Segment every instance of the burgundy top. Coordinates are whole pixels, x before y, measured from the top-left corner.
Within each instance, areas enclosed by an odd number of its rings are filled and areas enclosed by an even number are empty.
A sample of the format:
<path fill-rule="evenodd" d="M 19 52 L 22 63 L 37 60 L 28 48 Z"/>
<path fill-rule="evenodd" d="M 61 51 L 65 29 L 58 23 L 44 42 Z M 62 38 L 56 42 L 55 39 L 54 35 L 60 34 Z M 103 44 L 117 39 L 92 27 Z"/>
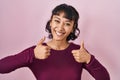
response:
<path fill-rule="evenodd" d="M 97 61 L 93 55 L 92 54 L 91 61 L 90 60 L 89 64 L 85 64 L 76 62 L 71 52 L 74 48 L 74 50 L 80 48 L 80 46 L 73 43 L 70 43 L 69 47 L 63 50 L 55 50 L 51 49 L 51 54 L 47 59 L 41 60 L 35 58 L 34 54 L 34 50 L 35 46 L 33 46 L 15 55 L 12 55 L 4 58 L 0 60 L 0 73 L 8 73 L 15 70 L 15 69 L 23 67 L 27 67 L 32 71 L 35 76 L 37 80 L 81 80 L 81 76 L 82 70 L 83 68 L 87 70 L 95 79 L 96 80 L 110 80 L 110 79 L 109 75 L 107 71 L 103 65 L 102 65 Z M 46 45 L 46 43 L 43 44 Z"/>

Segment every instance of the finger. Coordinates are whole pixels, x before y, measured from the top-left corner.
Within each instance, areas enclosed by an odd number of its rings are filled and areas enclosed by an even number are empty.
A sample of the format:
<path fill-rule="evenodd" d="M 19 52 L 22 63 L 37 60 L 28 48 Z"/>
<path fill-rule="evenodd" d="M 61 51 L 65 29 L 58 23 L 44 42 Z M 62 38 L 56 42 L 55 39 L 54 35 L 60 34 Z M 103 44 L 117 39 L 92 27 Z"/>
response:
<path fill-rule="evenodd" d="M 43 37 L 39 42 L 37 45 L 41 45 L 45 40 L 45 37 Z"/>
<path fill-rule="evenodd" d="M 50 52 L 51 51 L 51 47 L 47 46 L 44 46 L 44 48 L 45 50 Z"/>
<path fill-rule="evenodd" d="M 84 48 L 84 41 L 81 41 L 81 47 L 79 48 Z"/>
<path fill-rule="evenodd" d="M 72 53 L 75 54 L 76 52 L 76 50 L 72 50 Z"/>
<path fill-rule="evenodd" d="M 47 50 L 50 50 L 52 48 L 49 46 L 47 46 Z"/>
<path fill-rule="evenodd" d="M 48 46 L 44 46 L 44 49 L 50 51 L 51 49 L 52 48 Z"/>
<path fill-rule="evenodd" d="M 51 50 L 50 49 L 45 52 L 50 53 Z"/>
<path fill-rule="evenodd" d="M 77 60 L 81 59 L 77 56 L 75 56 L 75 59 Z"/>
<path fill-rule="evenodd" d="M 51 55 L 50 54 L 50 52 L 46 53 L 47 56 Z"/>
<path fill-rule="evenodd" d="M 74 53 L 73 56 L 78 57 L 81 55 L 78 53 Z"/>
<path fill-rule="evenodd" d="M 74 58 L 76 55 L 77 54 L 73 54 Z"/>
<path fill-rule="evenodd" d="M 44 49 L 44 52 L 47 53 L 51 51 L 50 49 Z"/>

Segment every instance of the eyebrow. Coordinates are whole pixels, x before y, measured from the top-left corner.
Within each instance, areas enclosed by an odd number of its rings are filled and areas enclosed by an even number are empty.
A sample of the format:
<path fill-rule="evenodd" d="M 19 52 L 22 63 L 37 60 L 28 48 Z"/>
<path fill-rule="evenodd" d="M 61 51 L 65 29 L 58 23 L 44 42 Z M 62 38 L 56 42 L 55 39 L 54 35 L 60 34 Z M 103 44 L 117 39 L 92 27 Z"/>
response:
<path fill-rule="evenodd" d="M 55 16 L 53 17 L 56 18 L 60 20 L 60 18 Z"/>

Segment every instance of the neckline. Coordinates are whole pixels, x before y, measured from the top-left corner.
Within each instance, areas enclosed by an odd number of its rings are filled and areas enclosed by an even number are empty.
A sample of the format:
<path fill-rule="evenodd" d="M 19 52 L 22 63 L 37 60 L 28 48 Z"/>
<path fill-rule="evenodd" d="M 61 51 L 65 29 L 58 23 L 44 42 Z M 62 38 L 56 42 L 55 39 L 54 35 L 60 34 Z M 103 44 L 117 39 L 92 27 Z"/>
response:
<path fill-rule="evenodd" d="M 60 51 L 58 52 L 62 51 L 66 51 L 67 50 L 71 47 L 72 43 L 73 42 L 70 42 L 68 47 L 67 47 L 64 49 L 60 50 L 56 50 L 52 48 L 50 49 L 54 51 Z M 43 43 L 47 46 L 48 46 L 47 43 Z"/>

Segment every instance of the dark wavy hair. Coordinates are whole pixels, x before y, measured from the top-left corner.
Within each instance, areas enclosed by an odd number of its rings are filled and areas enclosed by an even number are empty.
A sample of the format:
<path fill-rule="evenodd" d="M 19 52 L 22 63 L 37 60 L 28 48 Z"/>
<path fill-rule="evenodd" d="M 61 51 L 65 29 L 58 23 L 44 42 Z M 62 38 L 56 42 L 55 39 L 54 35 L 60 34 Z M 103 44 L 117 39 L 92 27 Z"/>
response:
<path fill-rule="evenodd" d="M 74 40 L 79 36 L 80 32 L 79 28 L 78 27 L 78 23 L 79 15 L 75 8 L 69 5 L 65 4 L 62 4 L 57 6 L 53 9 L 52 13 L 51 18 L 47 23 L 46 25 L 46 29 L 45 29 L 49 34 L 48 38 L 51 38 L 49 39 L 53 38 L 51 31 L 50 22 L 53 16 L 54 15 L 58 15 L 62 12 L 66 13 L 65 14 L 65 18 L 70 19 L 68 20 L 73 20 L 74 22 L 73 32 L 71 32 L 67 38 L 67 41 L 72 40 Z"/>

